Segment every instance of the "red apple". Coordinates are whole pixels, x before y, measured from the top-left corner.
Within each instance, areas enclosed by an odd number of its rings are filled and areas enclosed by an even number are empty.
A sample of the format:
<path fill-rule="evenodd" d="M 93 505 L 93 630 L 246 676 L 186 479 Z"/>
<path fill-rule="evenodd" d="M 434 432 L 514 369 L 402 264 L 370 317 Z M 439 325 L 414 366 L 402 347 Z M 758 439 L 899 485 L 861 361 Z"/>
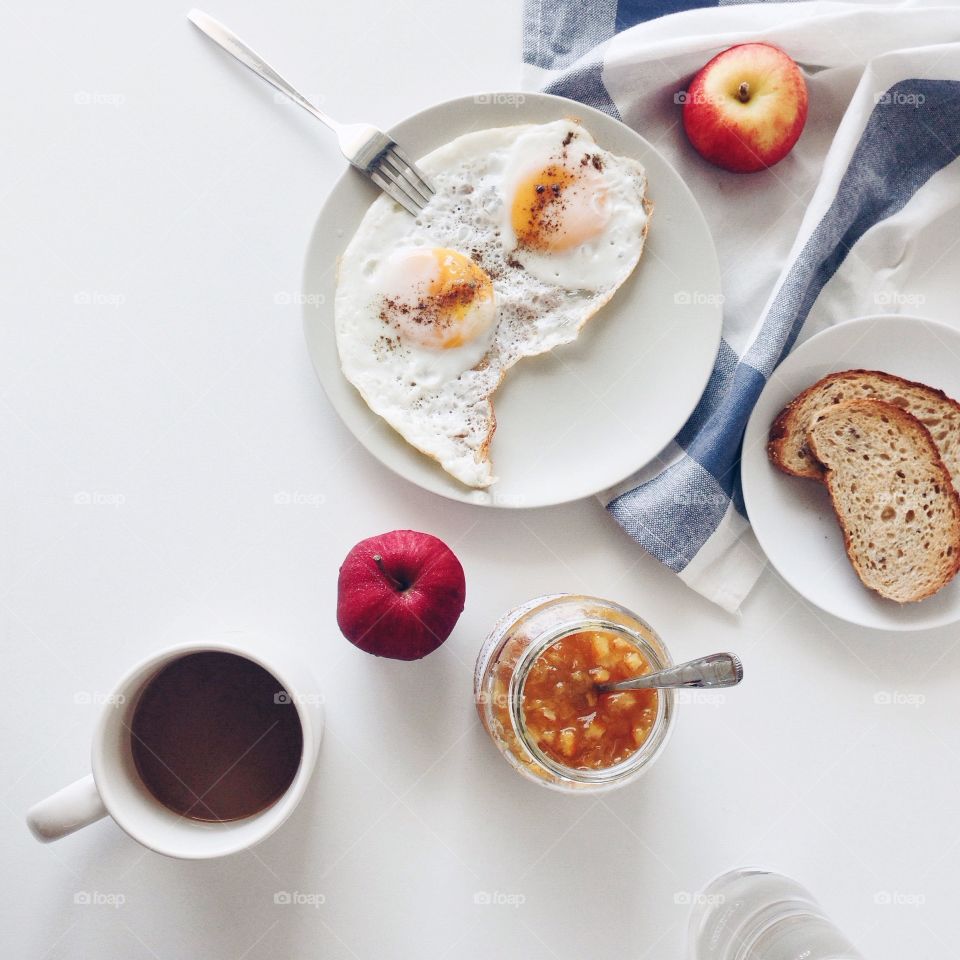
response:
<path fill-rule="evenodd" d="M 709 61 L 694 78 L 687 91 L 683 109 L 683 121 L 688 138 L 696 150 L 711 163 L 732 172 L 752 172 L 772 166 L 786 156 L 799 138 L 807 118 L 808 100 L 805 80 L 798 66 L 784 51 L 768 43 L 748 43 L 729 48 Z"/>
<path fill-rule="evenodd" d="M 363 540 L 351 549 L 340 568 L 338 584 L 337 622 L 342 632 L 351 643 L 368 653 L 400 660 L 412 660 L 422 658 L 440 646 L 451 633 L 464 607 L 465 581 L 463 569 L 458 559 L 446 544 L 430 534 L 408 530 L 398 530 Z"/>

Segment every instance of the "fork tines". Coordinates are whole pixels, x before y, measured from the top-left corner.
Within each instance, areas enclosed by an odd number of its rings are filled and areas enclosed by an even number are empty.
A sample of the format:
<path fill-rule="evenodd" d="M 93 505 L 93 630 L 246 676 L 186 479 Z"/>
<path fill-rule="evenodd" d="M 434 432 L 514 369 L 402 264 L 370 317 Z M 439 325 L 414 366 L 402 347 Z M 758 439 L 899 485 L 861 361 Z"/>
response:
<path fill-rule="evenodd" d="M 434 194 L 434 189 L 413 163 L 404 155 L 396 144 L 391 142 L 384 149 L 373 166 L 370 175 L 372 180 L 386 193 L 411 214 L 416 216 L 429 201 Z"/>

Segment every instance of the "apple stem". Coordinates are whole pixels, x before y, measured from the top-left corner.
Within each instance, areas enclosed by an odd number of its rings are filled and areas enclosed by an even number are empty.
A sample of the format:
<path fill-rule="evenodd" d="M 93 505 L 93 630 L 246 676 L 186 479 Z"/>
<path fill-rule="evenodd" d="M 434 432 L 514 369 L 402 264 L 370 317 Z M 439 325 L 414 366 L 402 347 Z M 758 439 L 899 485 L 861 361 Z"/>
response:
<path fill-rule="evenodd" d="M 745 81 L 739 85 L 738 92 L 738 99 L 745 104 L 749 99 L 750 91 L 749 84 Z"/>
<path fill-rule="evenodd" d="M 373 555 L 373 559 L 383 575 L 387 579 L 395 585 L 397 589 L 403 591 L 407 589 L 408 585 L 401 582 L 387 571 L 384 565 L 382 556 L 378 554 Z"/>

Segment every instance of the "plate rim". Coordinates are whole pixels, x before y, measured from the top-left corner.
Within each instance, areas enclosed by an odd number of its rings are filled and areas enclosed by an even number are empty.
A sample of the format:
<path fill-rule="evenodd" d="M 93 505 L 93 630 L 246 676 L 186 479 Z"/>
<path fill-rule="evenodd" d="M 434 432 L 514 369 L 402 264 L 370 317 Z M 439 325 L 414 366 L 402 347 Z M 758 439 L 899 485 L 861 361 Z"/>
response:
<path fill-rule="evenodd" d="M 672 173 L 680 191 L 684 194 L 708 241 L 717 283 L 717 300 L 710 329 L 710 363 L 706 367 L 693 400 L 664 446 L 620 476 L 611 478 L 596 490 L 539 499 L 535 502 L 514 502 L 512 497 L 497 497 L 495 486 L 484 489 L 436 489 L 423 483 L 403 470 L 402 465 L 385 458 L 352 428 L 328 389 L 311 349 L 311 302 L 306 294 L 313 252 L 323 225 L 337 196 L 350 181 L 356 182 L 356 173 L 348 166 L 332 185 L 319 209 L 309 236 L 301 269 L 302 325 L 308 353 L 314 373 L 328 401 L 350 434 L 372 456 L 395 475 L 424 491 L 451 501 L 476 506 L 507 509 L 539 509 L 589 499 L 606 490 L 615 488 L 653 461 L 668 446 L 699 403 L 713 373 L 723 334 L 722 275 L 712 233 L 697 199 L 675 166 L 656 146 L 620 119 L 581 102 L 549 93 L 509 90 L 487 90 L 437 101 L 401 119 L 386 129 L 388 136 L 402 135 L 402 127 L 424 121 L 431 114 L 459 105 L 485 106 L 494 98 L 508 102 L 511 97 L 521 105 L 529 101 L 552 104 L 561 109 L 598 117 L 621 128 L 656 156 Z M 517 124 L 529 122 L 518 118 Z"/>
<path fill-rule="evenodd" d="M 769 552 L 764 538 L 752 517 L 750 507 L 751 497 L 760 496 L 756 488 L 752 486 L 754 473 L 749 470 L 741 470 L 741 487 L 748 518 L 755 537 L 767 560 L 780 578 L 785 583 L 802 598 L 822 612 L 843 622 L 874 632 L 918 633 L 948 627 L 960 621 L 960 604 L 954 612 L 928 622 L 914 623 L 893 621 L 880 624 L 829 608 L 813 598 L 796 584 L 795 580 L 787 575 Z M 950 337 L 960 340 L 960 329 L 941 320 L 911 314 L 872 313 L 860 315 L 824 328 L 796 347 L 776 369 L 800 356 L 810 345 L 836 335 L 838 331 L 849 326 L 880 322 L 895 322 L 899 324 L 920 324 L 943 331 Z M 763 436 L 769 433 L 769 427 L 754 426 L 755 419 L 759 423 L 759 412 L 763 398 L 773 380 L 771 376 L 758 397 L 747 423 L 744 435 L 745 444 L 751 433 L 762 429 Z M 847 369 L 858 369 L 859 365 L 854 361 L 849 365 L 840 365 L 835 369 L 822 372 L 820 377 Z M 765 454 L 757 457 L 757 462 L 770 463 Z M 959 578 L 954 584 L 955 589 L 960 583 Z"/>

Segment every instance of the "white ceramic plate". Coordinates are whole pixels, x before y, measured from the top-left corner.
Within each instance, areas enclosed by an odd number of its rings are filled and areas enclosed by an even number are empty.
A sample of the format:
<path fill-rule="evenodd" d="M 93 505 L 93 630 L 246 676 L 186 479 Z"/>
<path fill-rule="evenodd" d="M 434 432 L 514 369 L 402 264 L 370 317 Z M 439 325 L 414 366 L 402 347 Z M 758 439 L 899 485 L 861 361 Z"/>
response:
<path fill-rule="evenodd" d="M 892 631 L 920 630 L 950 624 L 960 620 L 960 580 L 956 580 L 927 600 L 902 606 L 883 599 L 862 585 L 845 555 L 844 541 L 824 487 L 815 481 L 787 476 L 771 465 L 765 451 L 770 424 L 785 404 L 794 396 L 829 373 L 858 368 L 881 370 L 942 389 L 951 397 L 960 397 L 960 330 L 931 321 L 901 316 L 879 316 L 859 319 L 828 328 L 798 347 L 777 369 L 760 396 L 746 429 L 742 459 L 742 482 L 747 511 L 760 544 L 781 576 L 808 600 L 837 617 L 859 625 Z"/>
<path fill-rule="evenodd" d="M 389 468 L 425 489 L 461 501 L 497 506 L 536 507 L 579 499 L 613 486 L 651 460 L 675 435 L 697 404 L 713 366 L 721 331 L 720 273 L 712 239 L 696 201 L 676 172 L 648 142 L 621 123 L 589 107 L 559 97 L 529 94 L 491 94 L 442 102 L 398 124 L 389 132 L 408 152 L 418 157 L 466 132 L 483 128 L 550 121 L 574 115 L 582 120 L 599 144 L 615 153 L 635 157 L 645 165 L 655 209 L 645 252 L 635 273 L 574 342 L 542 356 L 526 358 L 510 371 L 494 398 L 498 425 L 490 452 L 499 481 L 485 492 L 466 488 L 409 445 L 368 408 L 340 371 L 333 319 L 336 262 L 378 191 L 353 169 L 338 181 L 320 214 L 307 254 L 304 279 L 305 333 L 315 370 L 332 404 L 359 441 Z"/>

